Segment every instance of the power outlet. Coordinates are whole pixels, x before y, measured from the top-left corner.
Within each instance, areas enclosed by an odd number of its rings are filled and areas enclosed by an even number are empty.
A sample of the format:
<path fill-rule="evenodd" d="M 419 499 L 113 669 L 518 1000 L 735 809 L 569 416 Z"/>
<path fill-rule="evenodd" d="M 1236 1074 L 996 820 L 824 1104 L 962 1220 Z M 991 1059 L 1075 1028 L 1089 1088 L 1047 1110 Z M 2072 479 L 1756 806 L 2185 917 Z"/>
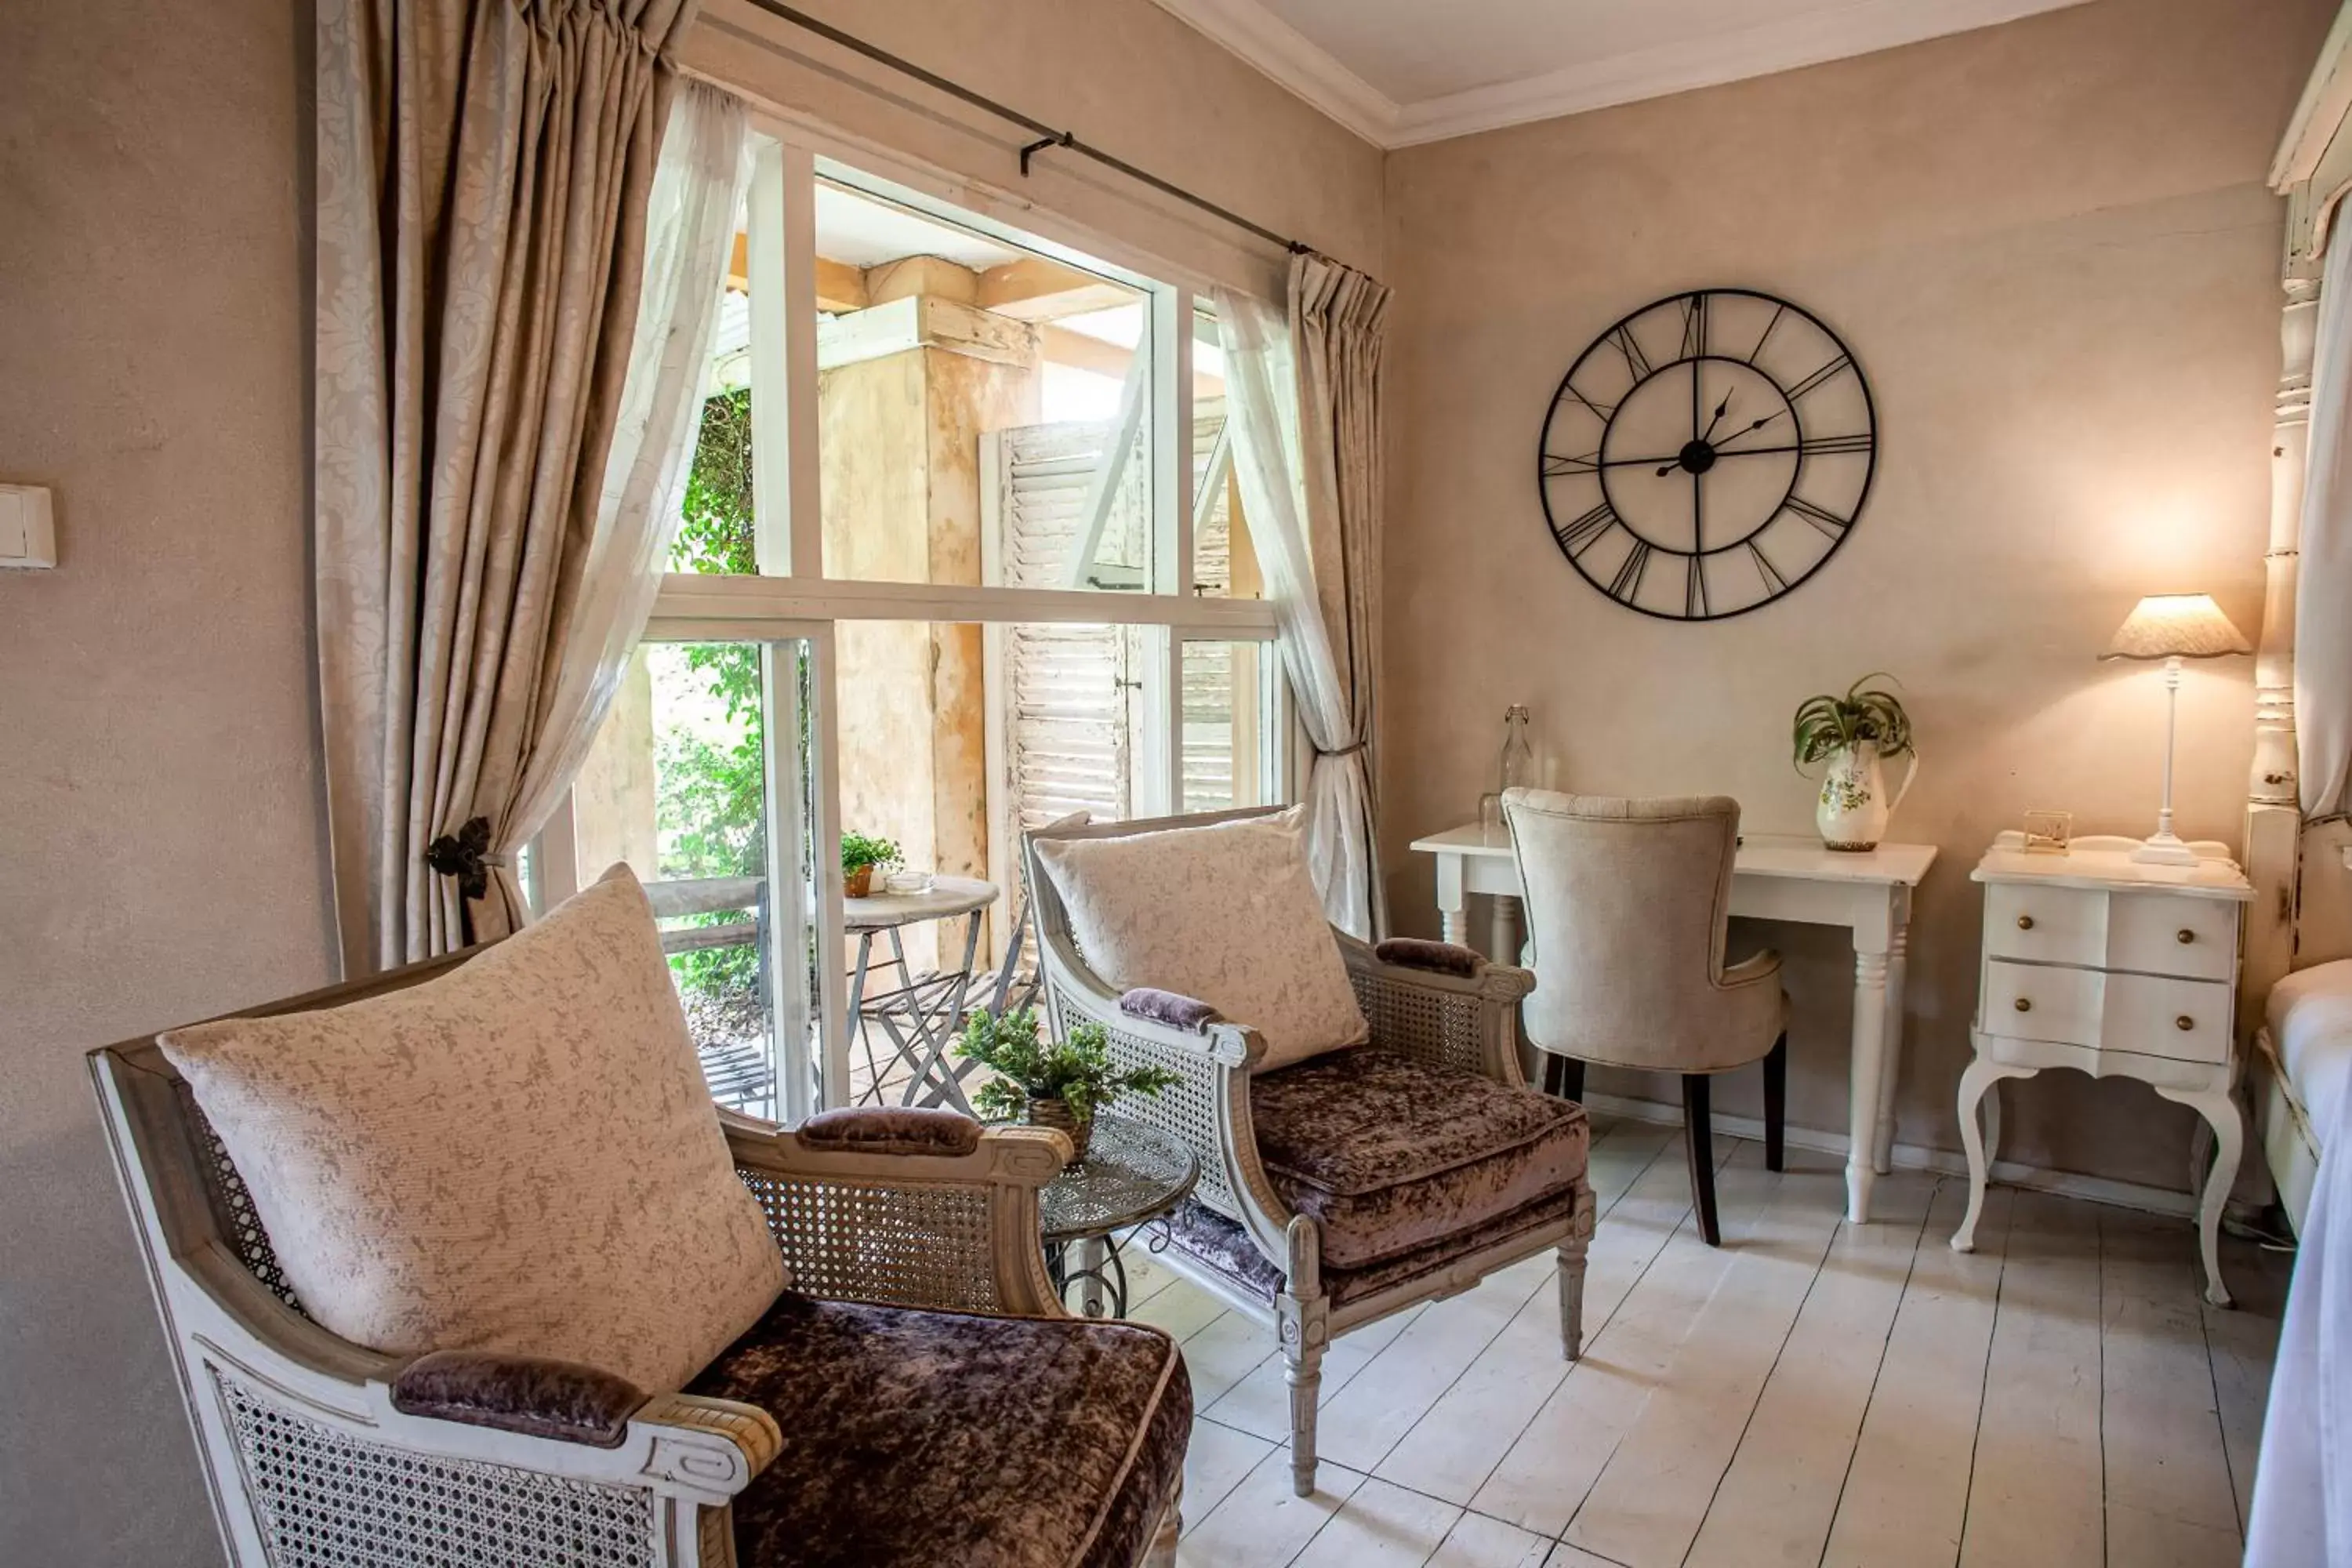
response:
<path fill-rule="evenodd" d="M 0 569 L 49 569 L 57 564 L 51 492 L 45 488 L 0 484 Z"/>

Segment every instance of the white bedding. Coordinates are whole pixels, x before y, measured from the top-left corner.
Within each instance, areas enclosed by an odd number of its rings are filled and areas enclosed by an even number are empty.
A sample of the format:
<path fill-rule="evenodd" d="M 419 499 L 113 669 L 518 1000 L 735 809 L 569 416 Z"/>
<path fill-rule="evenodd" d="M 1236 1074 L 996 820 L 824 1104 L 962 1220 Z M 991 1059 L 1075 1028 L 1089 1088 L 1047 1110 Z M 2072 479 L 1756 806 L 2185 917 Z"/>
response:
<path fill-rule="evenodd" d="M 2275 988 L 2267 1011 L 2273 1042 L 2323 1150 L 2305 1224 L 2276 1358 L 2249 1525 L 2245 1568 L 2302 1568 L 2352 1563 L 2352 962 L 2338 962 L 2296 973 Z"/>

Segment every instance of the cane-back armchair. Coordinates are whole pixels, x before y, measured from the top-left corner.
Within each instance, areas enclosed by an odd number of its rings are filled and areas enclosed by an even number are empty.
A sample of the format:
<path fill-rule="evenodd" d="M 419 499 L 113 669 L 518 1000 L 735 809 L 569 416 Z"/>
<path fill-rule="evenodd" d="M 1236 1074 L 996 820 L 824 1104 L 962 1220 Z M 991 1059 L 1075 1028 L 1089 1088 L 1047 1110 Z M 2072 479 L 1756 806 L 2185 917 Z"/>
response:
<path fill-rule="evenodd" d="M 1191 1394 L 1175 1347 L 1086 1337 L 1145 1330 L 1069 1319 L 1047 1279 L 1039 1247 L 1037 1190 L 1063 1169 L 1067 1140 L 1045 1129 L 983 1129 L 951 1111 L 830 1111 L 791 1131 L 717 1110 L 738 1175 L 759 1202 L 795 1287 L 685 1389 L 642 1391 L 587 1366 L 493 1353 L 384 1354 L 336 1336 L 310 1318 L 282 1270 L 244 1179 L 184 1079 L 152 1037 L 94 1050 L 89 1058 L 105 1124 L 163 1318 L 229 1558 L 243 1568 L 512 1568 L 557 1563 L 595 1568 L 957 1562 L 1108 1568 L 1172 1563 Z M 324 1008 L 416 985 L 489 950 L 486 947 L 237 1015 L 253 1017 Z M 920 1414 L 920 1432 L 881 1430 L 871 1407 L 890 1399 Z M 599 1158 L 593 1128 L 579 1128 L 580 1159 Z"/>
<path fill-rule="evenodd" d="M 1073 925 L 1070 886 L 1059 880 L 1041 846 L 1244 823 L 1273 812 L 1245 811 L 1038 830 L 1027 835 L 1030 877 L 1052 1014 L 1058 1030 L 1099 1024 L 1118 1064 L 1170 1068 L 1180 1081 L 1160 1096 L 1123 1099 L 1120 1109 L 1182 1139 L 1199 1158 L 1200 1178 L 1192 1197 L 1170 1218 L 1163 1263 L 1232 1307 L 1276 1328 L 1290 1394 L 1294 1491 L 1313 1492 L 1321 1357 L 1332 1337 L 1429 1300 L 1464 1292 L 1496 1269 L 1555 1248 L 1563 1352 L 1571 1362 L 1580 1355 L 1582 1284 L 1595 1208 L 1584 1165 L 1590 1140 L 1582 1108 L 1532 1089 L 1523 1078 L 1514 1018 L 1533 977 L 1454 945 L 1402 940 L 1370 946 L 1328 926 L 1368 1031 L 1366 1042 L 1267 1070 L 1265 1040 L 1248 1018 L 1223 1018 L 1208 999 L 1168 994 L 1155 976 L 1122 976 L 1123 989 L 1096 972 Z"/>

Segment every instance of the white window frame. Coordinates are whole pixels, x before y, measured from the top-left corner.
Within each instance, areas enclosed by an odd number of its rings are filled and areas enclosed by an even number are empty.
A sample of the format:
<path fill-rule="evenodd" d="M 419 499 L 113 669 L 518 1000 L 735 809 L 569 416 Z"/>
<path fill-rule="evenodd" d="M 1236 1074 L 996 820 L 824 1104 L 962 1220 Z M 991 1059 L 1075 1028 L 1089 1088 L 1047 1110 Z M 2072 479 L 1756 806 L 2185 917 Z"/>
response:
<path fill-rule="evenodd" d="M 761 114 L 748 208 L 756 577 L 675 574 L 664 576 L 646 636 L 647 641 L 808 641 L 813 650 L 817 782 L 814 843 L 837 847 L 816 871 L 819 953 L 843 950 L 835 626 L 845 621 L 1116 625 L 1151 628 L 1145 641 L 1145 739 L 1134 761 L 1137 815 L 1171 815 L 1181 803 L 1182 658 L 1186 639 L 1264 642 L 1268 669 L 1278 669 L 1274 607 L 1264 601 L 1197 597 L 1194 591 L 1192 321 L 1206 280 L 1058 221 L 1051 215 L 894 156 L 800 124 Z M 1148 296 L 1154 549 L 1152 591 L 1140 593 L 874 582 L 828 578 L 824 572 L 819 440 L 814 189 L 822 177 L 1125 283 Z M 837 963 L 819 964 L 823 1102 L 845 1104 L 849 1080 L 845 981 Z M 1295 793 L 1295 718 L 1286 681 L 1276 673 L 1262 731 L 1264 780 Z M 805 1077 L 779 1063 L 789 1087 L 783 1111 L 795 1122 L 812 1108 L 793 1100 Z M 772 942 L 798 942 L 798 925 L 774 920 Z M 771 864 L 771 887 L 781 887 L 798 868 Z M 789 834 L 771 823 L 772 861 Z M 758 393 L 782 384 L 782 398 Z M 996 215 L 1017 211 L 1017 226 Z"/>

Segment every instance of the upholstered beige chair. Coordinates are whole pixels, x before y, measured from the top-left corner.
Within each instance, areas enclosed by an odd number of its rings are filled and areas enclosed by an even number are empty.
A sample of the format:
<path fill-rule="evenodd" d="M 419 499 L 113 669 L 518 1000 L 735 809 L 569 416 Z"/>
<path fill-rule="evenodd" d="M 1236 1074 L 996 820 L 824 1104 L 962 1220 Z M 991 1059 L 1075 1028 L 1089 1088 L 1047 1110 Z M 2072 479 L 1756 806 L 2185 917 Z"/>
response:
<path fill-rule="evenodd" d="M 1729 897 L 1738 836 L 1739 806 L 1729 797 L 1620 799 L 1515 788 L 1503 798 L 1521 879 L 1535 990 L 1522 1009 L 1528 1042 L 1562 1061 L 1561 1092 L 1580 1100 L 1584 1063 L 1681 1074 L 1691 1178 L 1703 1236 L 1709 1246 L 1720 1245 L 1709 1124 L 1711 1076 L 1763 1060 L 1767 1164 L 1782 1168 L 1787 1009 L 1778 953 L 1767 950 L 1727 967 L 1725 961 Z"/>
<path fill-rule="evenodd" d="M 337 1336 L 311 1318 L 281 1267 L 246 1182 L 182 1076 L 152 1037 L 93 1051 L 90 1068 L 230 1560 L 243 1568 L 333 1563 L 405 1568 L 752 1568 L 983 1563 L 1007 1568 L 1172 1564 L 1191 1394 L 1180 1358 L 1158 1331 L 1068 1319 L 1045 1275 L 1039 1243 L 1038 1188 L 1061 1172 L 1067 1141 L 1044 1129 L 986 1129 L 948 1110 L 841 1110 L 787 1131 L 719 1112 L 737 1175 L 756 1199 L 794 1283 L 757 1324 L 681 1389 L 642 1390 L 591 1366 L 489 1352 L 383 1353 Z M 493 950 L 488 947 L 264 1007 L 242 1017 L 330 1007 L 415 986 Z M 606 1157 L 593 1125 L 567 1128 L 583 1164 Z"/>
<path fill-rule="evenodd" d="M 1289 1389 L 1294 1490 L 1303 1498 L 1315 1487 L 1317 1412 L 1323 1352 L 1332 1337 L 1420 1303 L 1466 1290 L 1497 1268 L 1555 1248 L 1563 1354 L 1579 1357 L 1583 1274 L 1595 1207 L 1585 1168 L 1590 1135 L 1581 1110 L 1528 1088 L 1522 1077 L 1514 1019 L 1529 975 L 1446 944 L 1397 940 L 1371 947 L 1324 924 L 1308 889 L 1307 932 L 1255 949 L 1240 936 L 1254 890 L 1203 912 L 1183 887 L 1144 889 L 1138 918 L 1153 923 L 1205 921 L 1206 935 L 1240 969 L 1277 950 L 1276 991 L 1302 940 L 1335 947 L 1363 1042 L 1269 1068 L 1267 1020 L 1224 1016 L 1197 996 L 1170 994 L 1150 975 L 1114 986 L 1081 948 L 1070 905 L 1087 895 L 1076 861 L 1050 858 L 1052 847 L 1250 821 L 1273 813 L 1246 811 L 1031 832 L 1026 839 L 1050 1007 L 1061 1031 L 1089 1021 L 1103 1026 L 1118 1062 L 1172 1068 L 1181 1082 L 1158 1097 L 1124 1100 L 1118 1108 L 1181 1138 L 1200 1159 L 1195 1194 L 1171 1216 L 1160 1261 L 1234 1309 L 1276 1329 Z"/>

